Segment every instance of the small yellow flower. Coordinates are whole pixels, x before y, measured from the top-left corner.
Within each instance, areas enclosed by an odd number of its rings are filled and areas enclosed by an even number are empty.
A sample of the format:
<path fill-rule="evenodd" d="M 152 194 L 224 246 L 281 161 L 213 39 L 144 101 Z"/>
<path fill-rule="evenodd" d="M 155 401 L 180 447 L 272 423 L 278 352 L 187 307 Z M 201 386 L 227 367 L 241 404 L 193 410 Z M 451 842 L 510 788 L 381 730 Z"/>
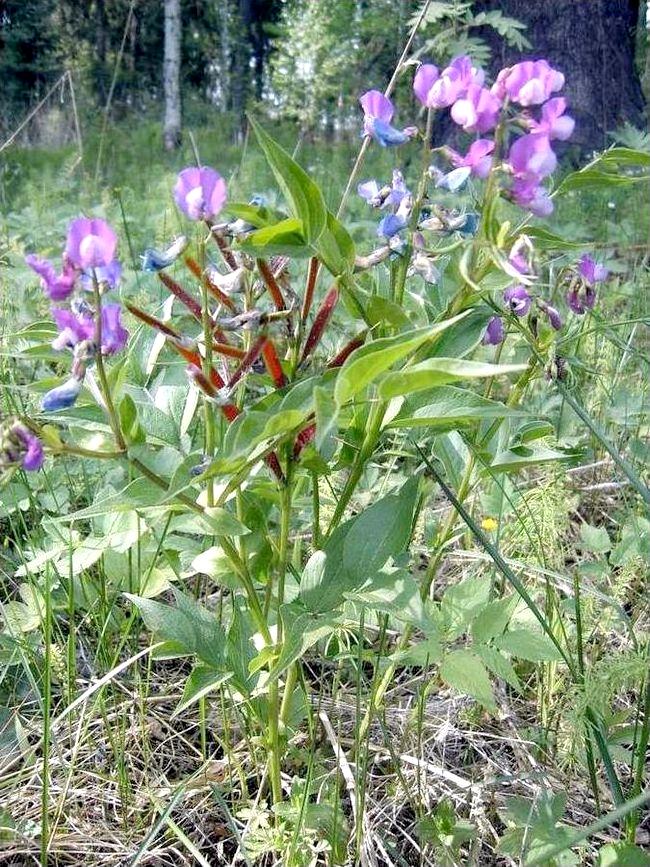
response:
<path fill-rule="evenodd" d="M 498 527 L 498 522 L 492 517 L 489 516 L 484 518 L 481 522 L 481 528 L 487 532 L 491 532 L 495 531 Z"/>

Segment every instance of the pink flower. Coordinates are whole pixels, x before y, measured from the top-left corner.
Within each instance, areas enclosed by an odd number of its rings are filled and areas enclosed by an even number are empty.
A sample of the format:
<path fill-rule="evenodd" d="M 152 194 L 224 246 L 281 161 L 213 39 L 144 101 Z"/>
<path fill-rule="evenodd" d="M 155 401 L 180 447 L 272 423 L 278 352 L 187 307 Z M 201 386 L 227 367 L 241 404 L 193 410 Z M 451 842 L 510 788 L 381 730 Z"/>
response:
<path fill-rule="evenodd" d="M 451 115 L 454 121 L 467 132 L 475 132 L 484 133 L 494 128 L 497 122 L 502 103 L 491 91 L 474 83 L 467 88 L 465 97 L 457 100 L 451 108 Z"/>
<path fill-rule="evenodd" d="M 211 219 L 221 211 L 227 200 L 227 192 L 226 183 L 222 176 L 212 168 L 206 167 L 189 167 L 182 170 L 177 177 L 173 192 L 176 203 L 186 216 L 195 221 Z"/>
<path fill-rule="evenodd" d="M 467 56 L 460 56 L 453 59 L 449 65 L 440 74 L 437 67 L 431 64 L 423 64 L 418 70 L 415 77 L 413 87 L 415 95 L 422 104 L 429 108 L 444 108 L 449 106 L 466 93 L 470 85 L 475 84 L 479 86 L 483 84 L 484 78 L 483 71 L 472 66 L 471 59 Z"/>
<path fill-rule="evenodd" d="M 507 98 L 524 106 L 538 105 L 543 103 L 549 98 L 551 94 L 561 89 L 564 85 L 564 75 L 551 67 L 547 60 L 524 61 L 501 71 L 492 89 L 501 99 Z"/>
<path fill-rule="evenodd" d="M 50 299 L 54 301 L 63 301 L 72 294 L 77 274 L 75 269 L 71 263 L 64 259 L 62 272 L 58 275 L 52 263 L 33 254 L 25 256 L 25 263 L 41 277 L 41 284 Z"/>
<path fill-rule="evenodd" d="M 529 121 L 529 129 L 534 133 L 540 133 L 546 135 L 549 139 L 566 140 L 572 135 L 575 125 L 575 120 L 571 117 L 564 114 L 566 107 L 566 100 L 562 97 L 557 97 L 549 100 L 543 105 L 541 115 L 541 120 L 537 121 L 533 120 Z"/>
<path fill-rule="evenodd" d="M 126 344 L 128 337 L 128 332 L 123 326 L 121 320 L 121 308 L 118 303 L 104 305 L 101 312 L 102 318 L 102 355 L 112 355 L 122 350 Z"/>
<path fill-rule="evenodd" d="M 80 218 L 73 221 L 69 226 L 68 231 L 65 255 L 72 264 L 79 269 L 101 268 L 109 266 L 113 260 L 117 245 L 117 236 L 111 226 L 103 220 L 94 218 Z"/>
<path fill-rule="evenodd" d="M 52 345 L 55 350 L 72 349 L 79 343 L 93 338 L 95 330 L 94 318 L 90 312 L 81 312 L 76 314 L 69 310 L 61 308 L 52 308 L 52 315 L 59 332 Z"/>
<path fill-rule="evenodd" d="M 515 203 L 530 210 L 535 216 L 544 217 L 550 215 L 554 207 L 546 189 L 540 185 L 537 177 L 533 176 L 526 178 L 520 178 L 515 180 L 510 190 L 510 196 Z"/>
<path fill-rule="evenodd" d="M 510 147 L 508 161 L 516 177 L 528 177 L 533 176 L 538 179 L 544 178 L 552 173 L 557 165 L 557 158 L 551 147 L 549 139 L 546 135 L 530 133 L 520 137 Z"/>
<path fill-rule="evenodd" d="M 595 260 L 586 253 L 581 258 L 578 264 L 578 271 L 585 281 L 592 285 L 596 283 L 606 280 L 609 275 L 609 270 L 604 266 L 595 262 Z"/>
<path fill-rule="evenodd" d="M 492 164 L 492 157 L 490 156 L 494 149 L 495 145 L 494 141 L 487 139 L 478 139 L 471 144 L 467 152 L 464 156 L 450 149 L 448 150 L 448 154 L 453 164 L 457 168 L 469 168 L 473 174 L 480 178 L 487 178 Z"/>

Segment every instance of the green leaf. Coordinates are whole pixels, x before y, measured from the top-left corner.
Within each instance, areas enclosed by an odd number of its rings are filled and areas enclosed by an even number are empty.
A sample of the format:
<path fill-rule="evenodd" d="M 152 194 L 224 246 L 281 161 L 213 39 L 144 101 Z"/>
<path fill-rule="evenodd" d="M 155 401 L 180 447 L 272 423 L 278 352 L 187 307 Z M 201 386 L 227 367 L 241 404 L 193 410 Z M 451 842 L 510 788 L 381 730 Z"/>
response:
<path fill-rule="evenodd" d="M 518 658 L 533 662 L 548 662 L 561 660 L 561 656 L 556 648 L 547 636 L 525 629 L 509 630 L 503 635 L 495 638 L 494 643 L 496 647 Z"/>
<path fill-rule="evenodd" d="M 543 444 L 537 444 L 530 446 L 522 444 L 496 454 L 490 466 L 490 472 L 506 472 L 523 469 L 528 467 L 550 462 L 575 460 L 575 453 L 565 452 L 550 448 Z"/>
<path fill-rule="evenodd" d="M 343 543 L 342 552 L 343 567 L 346 572 L 357 584 L 380 569 L 390 557 L 395 557 L 406 548 L 410 540 L 414 510 L 416 504 L 420 478 L 418 476 L 408 480 L 397 494 L 385 496 L 355 517 Z"/>
<path fill-rule="evenodd" d="M 488 603 L 491 586 L 490 578 L 481 576 L 470 576 L 459 583 L 450 586 L 443 595 L 440 610 L 447 639 L 452 640 L 463 634 L 471 622 Z"/>
<path fill-rule="evenodd" d="M 523 691 L 518 677 L 509 659 L 494 647 L 483 644 L 473 644 L 473 650 L 481 659 L 492 673 L 503 680 L 519 692 Z"/>
<path fill-rule="evenodd" d="M 228 672 L 220 672 L 210 666 L 198 663 L 193 669 L 186 681 L 180 703 L 173 712 L 171 719 L 176 717 L 194 703 L 221 686 L 233 676 Z"/>
<path fill-rule="evenodd" d="M 173 606 L 127 593 L 125 594 L 138 608 L 146 625 L 152 633 L 169 643 L 168 652 L 177 655 L 196 654 L 199 658 L 214 668 L 222 666 L 224 659 L 226 636 L 215 615 L 200 605 L 193 599 L 174 588 L 173 593 L 177 604 Z"/>
<path fill-rule="evenodd" d="M 599 852 L 598 867 L 650 867 L 650 853 L 644 851 L 640 848 L 629 843 L 609 843 L 602 847 Z"/>
<path fill-rule="evenodd" d="M 612 547 L 611 541 L 607 530 L 603 527 L 596 527 L 589 524 L 582 524 L 580 530 L 580 534 L 583 546 L 586 550 L 595 553 L 606 553 L 610 551 Z"/>
<path fill-rule="evenodd" d="M 233 202 L 228 201 L 224 207 L 224 212 L 236 218 L 241 219 L 256 228 L 261 228 L 272 225 L 279 222 L 284 219 L 284 214 L 277 210 L 272 209 L 265 205 L 252 205 L 247 203 Z"/>
<path fill-rule="evenodd" d="M 294 215 L 301 222 L 305 241 L 309 244 L 313 244 L 320 238 L 327 224 L 327 211 L 321 191 L 305 172 L 281 146 L 277 144 L 250 115 L 249 122 L 255 134 L 278 184 Z"/>
<path fill-rule="evenodd" d="M 349 357 L 338 373 L 334 394 L 337 403 L 340 407 L 393 365 L 413 352 L 429 340 L 466 316 L 469 310 L 448 320 L 391 337 L 377 339 L 355 350 Z"/>
<path fill-rule="evenodd" d="M 333 439 L 338 427 L 338 408 L 329 391 L 319 386 L 315 386 L 313 396 L 316 426 L 315 445 L 321 454 L 331 454 L 333 450 Z"/>
<path fill-rule="evenodd" d="M 338 625 L 337 617 L 331 613 L 315 614 L 307 610 L 298 602 L 281 605 L 280 610 L 280 616 L 283 626 L 283 634 L 284 638 L 280 655 L 269 674 L 269 681 L 277 678 L 291 665 L 303 656 L 307 650 L 320 640 L 327 637 L 334 632 Z"/>
<path fill-rule="evenodd" d="M 519 417 L 527 415 L 525 411 L 509 408 L 505 404 L 482 397 L 468 390 L 450 386 L 432 389 L 425 395 L 421 395 L 406 402 L 396 417 L 391 420 L 386 427 L 393 428 L 418 427 L 433 427 L 436 431 L 451 430 L 474 424 L 481 419 L 499 419 L 507 417 Z"/>
<path fill-rule="evenodd" d="M 572 241 L 554 233 L 543 227 L 532 226 L 526 228 L 526 234 L 535 241 L 535 246 L 541 250 L 581 250 L 585 248 L 585 243 L 580 241 Z"/>
<path fill-rule="evenodd" d="M 528 365 L 520 364 L 499 365 L 462 359 L 433 357 L 411 367 L 387 374 L 379 385 L 379 393 L 382 398 L 387 399 L 442 385 L 449 382 L 474 378 L 483 378 L 520 372 L 526 369 Z"/>
<path fill-rule="evenodd" d="M 430 618 L 426 615 L 419 588 L 412 576 L 399 570 L 392 570 L 379 573 L 360 588 L 345 594 L 347 600 L 380 612 L 389 614 L 404 622 L 410 623 L 427 632 L 431 632 L 435 627 Z"/>
<path fill-rule="evenodd" d="M 328 211 L 326 226 L 313 249 L 315 253 L 331 273 L 336 277 L 352 271 L 355 260 L 355 247 L 354 242 L 345 228 L 332 213 Z"/>
<path fill-rule="evenodd" d="M 286 255 L 305 258 L 312 256 L 312 251 L 303 234 L 303 226 L 300 220 L 293 218 L 288 218 L 276 224 L 258 229 L 247 236 L 238 243 L 238 248 L 245 252 L 258 257 L 265 257 L 275 255 Z"/>
<path fill-rule="evenodd" d="M 373 578 L 386 563 L 389 558 L 402 552 L 409 542 L 419 483 L 419 476 L 408 481 L 397 494 L 387 495 L 361 514 L 337 527 L 328 540 L 324 550 L 314 553 L 305 567 L 300 583 L 300 597 L 306 608 L 314 612 L 324 612 L 333 610 L 344 602 L 346 594 L 359 587 L 369 578 Z"/>
<path fill-rule="evenodd" d="M 462 649 L 453 651 L 444 657 L 440 669 L 440 675 L 447 684 L 459 692 L 471 696 L 491 711 L 496 712 L 497 708 L 494 698 L 490 681 L 486 668 L 480 658 L 471 651 Z"/>
<path fill-rule="evenodd" d="M 518 603 L 518 596 L 513 595 L 494 600 L 486 604 L 479 612 L 472 623 L 471 630 L 474 640 L 478 642 L 486 642 L 502 634 L 507 626 Z"/>

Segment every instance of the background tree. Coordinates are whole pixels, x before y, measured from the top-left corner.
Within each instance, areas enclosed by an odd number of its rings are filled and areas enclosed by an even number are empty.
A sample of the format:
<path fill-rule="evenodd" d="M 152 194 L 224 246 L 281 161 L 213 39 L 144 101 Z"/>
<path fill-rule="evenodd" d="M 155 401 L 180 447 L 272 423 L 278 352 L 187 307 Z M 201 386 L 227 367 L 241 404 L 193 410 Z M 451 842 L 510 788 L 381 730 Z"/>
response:
<path fill-rule="evenodd" d="M 164 0 L 164 15 L 165 27 L 163 80 L 165 108 L 163 136 L 164 145 L 167 150 L 172 150 L 179 146 L 181 141 L 181 103 L 180 80 L 181 45 L 181 7 L 180 0 Z"/>
<path fill-rule="evenodd" d="M 527 26 L 525 33 L 532 48 L 523 51 L 497 38 L 495 31 L 484 31 L 484 36 L 492 48 L 492 65 L 495 70 L 523 59 L 544 57 L 564 72 L 571 114 L 577 118 L 576 131 L 571 140 L 583 150 L 597 149 L 607 144 L 607 133 L 628 122 L 642 127 L 644 100 L 635 61 L 635 31 L 639 22 L 640 0 L 545 0 L 541 2 L 526 0 L 480 0 L 473 5 L 474 13 L 499 11 L 520 20 Z"/>

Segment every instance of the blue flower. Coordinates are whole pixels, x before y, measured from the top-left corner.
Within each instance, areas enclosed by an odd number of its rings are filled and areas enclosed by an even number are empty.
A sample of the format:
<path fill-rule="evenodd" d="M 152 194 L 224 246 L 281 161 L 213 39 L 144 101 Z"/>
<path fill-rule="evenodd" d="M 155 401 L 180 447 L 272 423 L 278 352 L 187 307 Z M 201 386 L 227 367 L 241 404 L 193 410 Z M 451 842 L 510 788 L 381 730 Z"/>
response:
<path fill-rule="evenodd" d="M 50 412 L 68 408 L 74 405 L 81 390 L 82 382 L 75 378 L 71 378 L 63 384 L 47 392 L 42 399 L 42 407 L 43 411 Z"/>
<path fill-rule="evenodd" d="M 377 229 L 377 235 L 381 237 L 390 238 L 396 235 L 406 227 L 406 221 L 400 216 L 392 214 L 387 214 L 380 222 Z"/>
<path fill-rule="evenodd" d="M 154 272 L 162 270 L 172 264 L 181 254 L 187 246 L 189 240 L 184 236 L 179 236 L 164 252 L 154 248 L 147 248 L 142 256 L 142 270 L 146 272 Z"/>

